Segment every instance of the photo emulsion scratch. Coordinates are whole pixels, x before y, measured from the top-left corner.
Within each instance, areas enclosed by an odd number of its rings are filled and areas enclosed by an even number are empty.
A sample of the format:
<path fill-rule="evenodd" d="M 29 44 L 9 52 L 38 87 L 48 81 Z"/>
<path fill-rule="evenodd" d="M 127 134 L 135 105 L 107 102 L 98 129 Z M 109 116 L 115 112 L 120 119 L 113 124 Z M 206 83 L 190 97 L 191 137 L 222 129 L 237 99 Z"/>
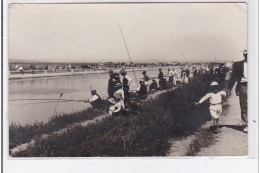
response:
<path fill-rule="evenodd" d="M 9 63 L 8 100 L 9 157 L 135 157 L 158 156 L 172 157 L 181 156 L 248 156 L 248 137 L 247 88 L 248 73 L 247 60 L 247 3 L 109 3 L 87 4 L 9 4 L 8 13 L 8 59 Z"/>

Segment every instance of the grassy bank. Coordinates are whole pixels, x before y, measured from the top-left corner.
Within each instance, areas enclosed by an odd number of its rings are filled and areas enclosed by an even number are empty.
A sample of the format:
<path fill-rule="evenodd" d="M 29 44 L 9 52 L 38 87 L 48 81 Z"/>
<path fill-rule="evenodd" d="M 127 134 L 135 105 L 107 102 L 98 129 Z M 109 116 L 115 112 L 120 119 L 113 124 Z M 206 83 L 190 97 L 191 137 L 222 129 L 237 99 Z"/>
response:
<path fill-rule="evenodd" d="M 203 148 L 208 147 L 215 142 L 214 137 L 212 131 L 209 129 L 202 129 L 197 132 L 196 132 L 194 140 L 192 140 L 191 144 L 190 144 L 188 149 L 186 153 L 186 156 L 196 156 L 197 153 Z"/>
<path fill-rule="evenodd" d="M 106 119 L 101 122 L 85 127 L 77 126 L 69 130 L 63 134 L 56 135 L 52 135 L 47 139 L 36 139 L 36 142 L 34 146 L 30 146 L 25 150 L 13 154 L 14 157 L 77 157 L 100 156 L 164 156 L 171 145 L 168 140 L 175 137 L 184 137 L 195 131 L 205 122 L 209 119 L 209 114 L 207 102 L 199 108 L 193 104 L 194 101 L 198 101 L 208 90 L 210 84 L 213 79 L 212 76 L 202 75 L 192 80 L 189 84 L 175 90 L 164 93 L 158 96 L 157 98 L 148 100 L 142 104 L 142 112 L 130 113 L 124 116 L 114 116 Z"/>
<path fill-rule="evenodd" d="M 44 134 L 50 134 L 50 133 L 66 127 L 74 123 L 76 123 L 92 119 L 101 114 L 105 111 L 99 110 L 91 108 L 89 108 L 85 109 L 85 110 L 77 112 L 59 115 L 51 116 L 47 123 L 39 122 L 33 124 L 21 125 L 20 124 L 11 122 L 9 126 L 9 149 L 11 149 L 21 144 L 29 142 L 35 137 Z M 106 109 L 105 107 L 104 110 Z"/>

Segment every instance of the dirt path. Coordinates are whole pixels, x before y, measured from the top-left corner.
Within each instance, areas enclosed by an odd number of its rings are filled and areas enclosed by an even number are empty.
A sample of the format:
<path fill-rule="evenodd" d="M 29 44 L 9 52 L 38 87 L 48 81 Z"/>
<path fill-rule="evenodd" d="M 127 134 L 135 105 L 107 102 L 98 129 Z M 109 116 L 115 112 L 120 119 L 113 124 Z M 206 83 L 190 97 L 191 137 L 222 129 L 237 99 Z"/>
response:
<path fill-rule="evenodd" d="M 240 116 L 240 112 L 239 97 L 235 95 L 235 93 L 233 90 L 232 94 L 225 103 L 230 106 L 224 111 L 222 116 L 219 121 L 220 129 L 219 133 L 214 135 L 216 141 L 212 145 L 207 148 L 202 148 L 200 152 L 197 153 L 197 156 L 243 156 L 247 155 L 248 151 L 248 135 L 242 131 L 243 129 L 241 120 Z M 185 156 L 188 148 L 194 138 L 194 134 L 183 139 L 177 140 L 172 139 L 170 142 L 171 143 L 171 147 L 167 156 Z M 201 128 L 205 129 L 211 126 L 211 122 L 209 121 L 204 124 Z"/>
<path fill-rule="evenodd" d="M 248 154 L 248 134 L 243 132 L 242 122 L 241 121 L 240 112 L 239 97 L 235 95 L 235 92 L 233 91 L 231 96 L 228 98 L 227 103 L 229 105 L 228 109 L 224 112 L 222 117 L 220 119 L 220 131 L 219 133 L 215 135 L 216 139 L 216 143 L 212 145 L 208 148 L 204 148 L 196 155 L 201 156 L 244 156 Z"/>

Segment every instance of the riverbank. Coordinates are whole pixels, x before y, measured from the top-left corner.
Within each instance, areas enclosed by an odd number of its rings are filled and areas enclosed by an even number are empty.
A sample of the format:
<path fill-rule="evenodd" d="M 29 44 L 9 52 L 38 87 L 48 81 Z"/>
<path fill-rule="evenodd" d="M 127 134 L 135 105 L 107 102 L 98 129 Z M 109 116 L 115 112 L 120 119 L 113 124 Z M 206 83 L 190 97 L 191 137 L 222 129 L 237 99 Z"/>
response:
<path fill-rule="evenodd" d="M 108 117 L 97 123 L 86 126 L 77 125 L 64 133 L 60 134 L 52 134 L 46 139 L 35 138 L 35 142 L 34 145 L 29 145 L 27 149 L 12 154 L 13 157 L 73 157 L 118 156 L 165 156 L 170 146 L 169 139 L 187 136 L 195 131 L 208 120 L 208 107 L 202 107 L 201 111 L 196 111 L 197 108 L 192 104 L 207 92 L 210 83 L 213 79 L 212 76 L 206 75 L 202 75 L 189 82 L 189 84 L 171 91 L 163 92 L 154 98 L 150 98 L 141 104 L 141 111 L 135 112 L 131 112 L 126 115 Z"/>

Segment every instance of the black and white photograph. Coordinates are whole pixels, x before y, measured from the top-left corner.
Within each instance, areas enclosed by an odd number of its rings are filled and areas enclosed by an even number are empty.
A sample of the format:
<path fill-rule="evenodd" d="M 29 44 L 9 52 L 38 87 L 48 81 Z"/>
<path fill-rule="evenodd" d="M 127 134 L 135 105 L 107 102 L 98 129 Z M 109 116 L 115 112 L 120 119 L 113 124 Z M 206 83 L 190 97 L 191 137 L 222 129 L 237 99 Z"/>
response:
<path fill-rule="evenodd" d="M 250 133 L 248 107 L 248 79 L 253 80 L 248 74 L 248 63 L 251 57 L 248 47 L 248 3 L 228 2 L 210 3 L 105 3 L 61 4 L 8 3 L 8 10 L 8 151 L 9 158 L 90 157 L 161 157 L 165 158 L 190 157 L 248 156 L 248 137 Z"/>

